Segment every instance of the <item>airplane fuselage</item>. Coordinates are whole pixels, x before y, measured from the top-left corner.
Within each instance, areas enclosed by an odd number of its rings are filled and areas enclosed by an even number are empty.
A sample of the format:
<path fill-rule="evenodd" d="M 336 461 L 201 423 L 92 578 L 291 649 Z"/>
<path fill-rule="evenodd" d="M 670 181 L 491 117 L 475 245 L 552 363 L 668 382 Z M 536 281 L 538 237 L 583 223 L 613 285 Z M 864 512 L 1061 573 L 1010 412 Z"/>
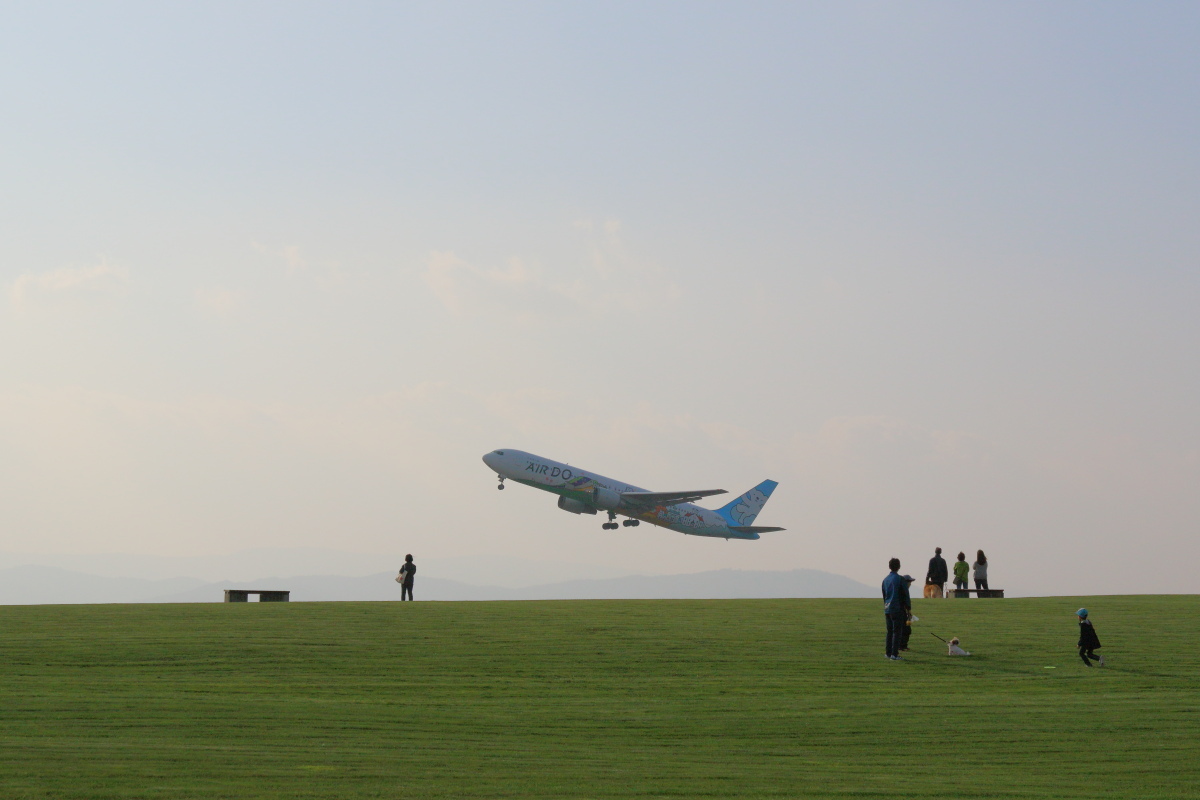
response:
<path fill-rule="evenodd" d="M 574 513 L 594 514 L 600 511 L 609 512 L 609 516 L 619 515 L 689 535 L 725 538 L 758 539 L 758 533 L 735 530 L 720 513 L 690 503 L 632 504 L 620 502 L 620 496 L 629 493 L 647 493 L 648 490 L 583 469 L 519 450 L 504 449 L 483 455 L 483 461 L 503 479 L 514 481 L 558 495 L 560 508 Z"/>

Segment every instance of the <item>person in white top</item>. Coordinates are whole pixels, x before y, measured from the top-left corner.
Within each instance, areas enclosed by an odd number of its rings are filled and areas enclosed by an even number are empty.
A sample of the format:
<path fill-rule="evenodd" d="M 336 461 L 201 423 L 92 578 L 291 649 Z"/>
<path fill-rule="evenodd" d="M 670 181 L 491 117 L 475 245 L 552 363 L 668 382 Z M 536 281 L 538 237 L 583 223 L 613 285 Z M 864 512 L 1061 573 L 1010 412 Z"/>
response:
<path fill-rule="evenodd" d="M 976 562 L 972 565 L 975 585 L 977 590 L 989 590 L 988 583 L 987 570 L 988 562 L 983 550 L 978 550 Z"/>

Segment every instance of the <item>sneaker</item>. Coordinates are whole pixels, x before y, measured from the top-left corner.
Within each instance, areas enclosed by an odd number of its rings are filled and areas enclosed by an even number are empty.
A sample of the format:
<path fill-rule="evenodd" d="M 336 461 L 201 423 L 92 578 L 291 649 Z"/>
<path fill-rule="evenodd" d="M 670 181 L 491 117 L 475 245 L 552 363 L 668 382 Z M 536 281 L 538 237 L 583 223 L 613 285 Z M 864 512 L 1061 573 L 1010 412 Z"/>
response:
<path fill-rule="evenodd" d="M 894 656 L 891 656 L 892 660 L 904 660 L 904 658 L 898 655 Z"/>
<path fill-rule="evenodd" d="M 1099 654 L 1098 661 L 1100 667 L 1104 667 L 1105 665 L 1104 656 Z"/>

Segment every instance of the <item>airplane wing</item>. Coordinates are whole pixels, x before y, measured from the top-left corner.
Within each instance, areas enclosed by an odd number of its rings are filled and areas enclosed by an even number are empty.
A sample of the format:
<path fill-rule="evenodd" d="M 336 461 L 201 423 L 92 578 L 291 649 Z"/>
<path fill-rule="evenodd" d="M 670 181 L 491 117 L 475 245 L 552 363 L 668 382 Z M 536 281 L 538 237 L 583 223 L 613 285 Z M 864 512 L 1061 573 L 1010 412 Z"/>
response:
<path fill-rule="evenodd" d="M 685 503 L 689 503 L 702 498 L 714 495 L 726 493 L 726 490 L 697 490 L 699 491 L 661 492 L 625 492 L 620 495 L 622 501 L 631 505 L 648 507 L 661 506 L 670 506 Z"/>

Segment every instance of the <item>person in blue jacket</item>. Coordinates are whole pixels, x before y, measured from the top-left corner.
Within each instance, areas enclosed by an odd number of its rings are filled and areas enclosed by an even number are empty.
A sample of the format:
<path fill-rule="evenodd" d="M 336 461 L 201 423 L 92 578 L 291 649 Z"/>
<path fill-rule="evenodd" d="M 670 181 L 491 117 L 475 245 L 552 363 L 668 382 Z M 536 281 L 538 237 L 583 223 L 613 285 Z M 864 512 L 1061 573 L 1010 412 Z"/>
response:
<path fill-rule="evenodd" d="M 911 609 L 911 602 L 908 589 L 908 584 L 898 572 L 902 562 L 897 558 L 891 558 L 889 562 L 890 571 L 881 584 L 887 633 L 885 648 L 885 656 L 891 660 L 903 660 L 899 653 L 905 626 Z"/>

